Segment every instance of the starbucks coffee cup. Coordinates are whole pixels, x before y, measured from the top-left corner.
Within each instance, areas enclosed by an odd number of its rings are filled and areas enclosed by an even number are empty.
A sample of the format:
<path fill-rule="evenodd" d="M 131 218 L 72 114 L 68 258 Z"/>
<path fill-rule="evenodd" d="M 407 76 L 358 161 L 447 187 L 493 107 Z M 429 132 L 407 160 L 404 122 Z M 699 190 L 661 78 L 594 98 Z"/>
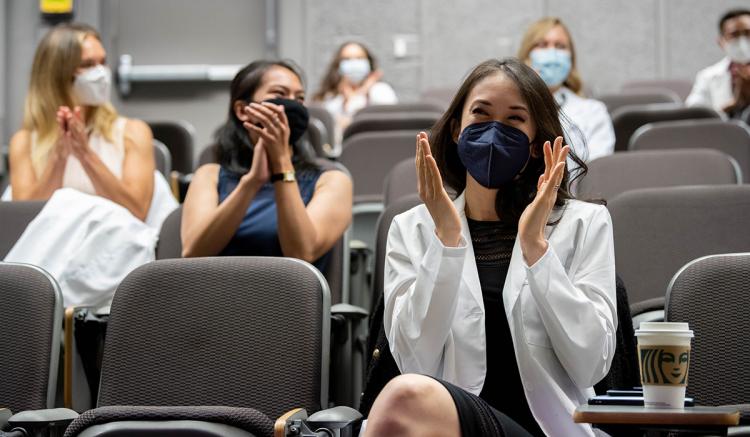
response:
<path fill-rule="evenodd" d="M 684 407 L 690 357 L 691 341 L 694 332 L 688 328 L 688 323 L 663 322 L 642 322 L 636 333 L 640 373 L 644 396 L 644 405 L 648 408 L 663 408 L 680 409 Z"/>

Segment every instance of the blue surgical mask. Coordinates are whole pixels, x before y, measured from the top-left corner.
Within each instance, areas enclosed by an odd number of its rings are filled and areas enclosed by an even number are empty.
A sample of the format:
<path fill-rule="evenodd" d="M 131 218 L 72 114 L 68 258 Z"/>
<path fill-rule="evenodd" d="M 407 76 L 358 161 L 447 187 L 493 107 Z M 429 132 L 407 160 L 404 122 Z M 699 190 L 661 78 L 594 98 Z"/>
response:
<path fill-rule="evenodd" d="M 371 67 L 368 59 L 362 58 L 358 58 L 356 59 L 345 59 L 340 61 L 339 68 L 339 73 L 348 79 L 352 84 L 359 84 L 371 73 Z"/>
<path fill-rule="evenodd" d="M 569 76 L 572 66 L 571 53 L 567 50 L 562 50 L 554 48 L 537 48 L 530 52 L 531 67 L 536 70 L 548 87 L 554 87 L 563 83 Z"/>
<path fill-rule="evenodd" d="M 495 121 L 472 124 L 463 129 L 459 137 L 457 149 L 460 160 L 469 173 L 478 183 L 487 188 L 499 188 L 513 179 L 524 168 L 530 157 L 530 141 L 525 133 L 514 127 Z"/>

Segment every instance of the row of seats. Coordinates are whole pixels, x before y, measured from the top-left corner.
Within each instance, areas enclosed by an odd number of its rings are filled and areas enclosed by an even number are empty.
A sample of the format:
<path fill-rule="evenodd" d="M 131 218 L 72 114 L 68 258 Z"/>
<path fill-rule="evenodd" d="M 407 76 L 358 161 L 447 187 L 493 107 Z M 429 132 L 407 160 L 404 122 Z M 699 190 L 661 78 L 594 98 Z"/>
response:
<path fill-rule="evenodd" d="M 193 420 L 223 423 L 243 429 L 253 435 L 271 435 L 273 419 L 298 406 L 314 412 L 328 406 L 327 382 L 330 374 L 329 347 L 330 302 L 325 281 L 312 266 L 294 259 L 245 257 L 192 259 L 158 261 L 134 270 L 118 288 L 109 323 L 97 408 L 77 418 L 65 435 L 77 435 L 85 429 L 106 426 L 124 433 L 138 428 L 131 422 L 148 420 L 148 426 L 165 433 L 177 426 L 174 421 Z M 743 364 L 750 356 L 750 349 L 740 334 L 750 328 L 744 309 L 750 298 L 743 288 L 750 278 L 750 253 L 703 257 L 687 262 L 672 279 L 667 291 L 667 319 L 688 322 L 698 334 L 694 342 L 689 392 L 702 406 L 745 403 L 750 373 Z M 60 335 L 61 296 L 54 280 L 36 267 L 0 262 L 0 326 L 5 334 L 0 349 L 4 358 L 0 383 L 0 403 L 17 411 L 50 407 L 54 403 Z M 405 197 L 400 208 L 409 207 Z"/>

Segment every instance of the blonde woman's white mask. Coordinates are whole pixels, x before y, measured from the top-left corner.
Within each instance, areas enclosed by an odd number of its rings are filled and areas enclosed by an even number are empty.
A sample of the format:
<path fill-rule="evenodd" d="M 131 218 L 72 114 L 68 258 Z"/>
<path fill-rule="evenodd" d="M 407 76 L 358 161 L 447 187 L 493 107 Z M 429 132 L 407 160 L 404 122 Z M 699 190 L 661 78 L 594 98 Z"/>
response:
<path fill-rule="evenodd" d="M 110 68 L 104 65 L 99 65 L 86 69 L 75 77 L 73 88 L 73 92 L 79 104 L 89 106 L 99 106 L 109 102 L 112 83 L 112 74 Z"/>

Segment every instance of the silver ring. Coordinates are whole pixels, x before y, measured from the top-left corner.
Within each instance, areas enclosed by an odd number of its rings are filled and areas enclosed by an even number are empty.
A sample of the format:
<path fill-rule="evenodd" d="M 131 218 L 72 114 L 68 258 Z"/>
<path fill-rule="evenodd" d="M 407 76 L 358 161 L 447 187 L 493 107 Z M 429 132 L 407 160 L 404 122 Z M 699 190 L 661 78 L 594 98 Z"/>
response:
<path fill-rule="evenodd" d="M 561 185 L 555 185 L 552 187 L 556 190 L 558 190 L 560 186 Z"/>

